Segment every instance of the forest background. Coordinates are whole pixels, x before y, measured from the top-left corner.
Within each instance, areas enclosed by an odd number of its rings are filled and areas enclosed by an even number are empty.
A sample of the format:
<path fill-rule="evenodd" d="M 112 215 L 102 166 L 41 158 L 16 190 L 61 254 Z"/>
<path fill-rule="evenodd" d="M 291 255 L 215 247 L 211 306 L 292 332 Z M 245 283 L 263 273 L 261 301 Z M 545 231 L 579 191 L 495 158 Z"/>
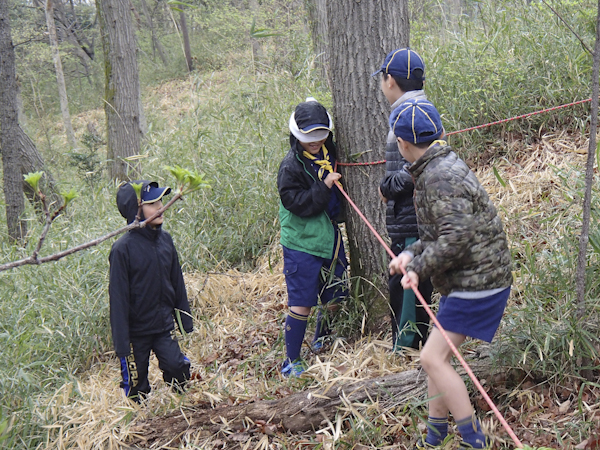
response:
<path fill-rule="evenodd" d="M 147 131 L 140 158 L 145 178 L 172 183 L 164 166 L 183 166 L 202 172 L 212 187 L 188 196 L 168 213 L 167 228 L 174 236 L 186 274 L 252 272 L 262 268 L 273 274 L 279 262 L 276 175 L 279 162 L 288 149 L 287 119 L 296 104 L 310 95 L 332 108 L 324 58 L 311 40 L 310 3 L 299 0 L 201 0 L 188 2 L 132 0 L 139 54 L 139 70 Z M 574 387 L 566 397 L 579 407 L 577 415 L 553 434 L 560 442 L 579 443 L 597 431 L 597 418 L 585 408 L 584 390 L 599 387 L 581 376 L 581 369 L 598 369 L 598 313 L 600 232 L 596 208 L 592 209 L 585 317 L 575 317 L 574 279 L 583 192 L 582 160 L 589 126 L 588 103 L 452 137 L 451 143 L 472 166 L 492 175 L 492 183 L 507 195 L 522 198 L 510 180 L 522 172 L 541 170 L 543 159 L 538 152 L 551 144 L 564 155 L 548 166 L 554 177 L 527 193 L 531 200 L 525 208 L 500 207 L 511 242 L 517 281 L 507 316 L 491 355 L 495 366 L 518 370 L 521 383 Z M 410 2 L 410 43 L 427 61 L 427 96 L 439 107 L 447 130 L 455 130 L 590 98 L 592 58 L 581 41 L 593 49 L 597 5 L 590 1 L 552 1 L 553 12 L 544 1 L 436 1 Z M 99 362 L 116 365 L 111 356 L 107 287 L 109 242 L 53 263 L 0 272 L 0 446 L 7 448 L 35 448 L 53 445 L 54 398 L 95 370 Z M 61 5 L 60 50 L 77 144 L 71 149 L 61 119 L 56 82 L 43 5 L 15 0 L 10 8 L 21 106 L 19 122 L 35 143 L 61 190 L 75 189 L 79 196 L 53 224 L 43 250 L 46 255 L 85 242 L 125 225 L 114 204 L 115 183 L 107 175 L 104 108 L 104 66 L 95 3 L 71 1 Z M 2 261 L 11 261 L 30 255 L 44 226 L 35 207 L 27 204 L 28 236 L 23 247 L 15 245 L 1 228 Z M 354 295 L 337 327 L 354 340 L 364 337 L 365 304 L 371 300 Z M 390 434 L 366 434 L 355 441 L 379 447 L 390 440 Z M 181 18 L 186 16 L 191 59 L 186 60 Z M 373 95 L 364 102 L 382 102 L 378 80 L 373 79 Z M 211 319 L 205 311 L 197 311 L 197 326 L 207 328 Z M 68 389 L 66 404 L 83 396 L 81 388 Z M 282 336 L 274 335 L 274 354 L 283 350 Z M 66 29 L 75 30 L 78 46 L 66 37 Z M 278 378 L 272 367 L 263 374 L 268 380 Z M 384 132 L 372 139 L 383 150 Z M 375 337 L 388 339 L 382 326 Z M 2 207 L 0 221 L 6 221 Z"/>

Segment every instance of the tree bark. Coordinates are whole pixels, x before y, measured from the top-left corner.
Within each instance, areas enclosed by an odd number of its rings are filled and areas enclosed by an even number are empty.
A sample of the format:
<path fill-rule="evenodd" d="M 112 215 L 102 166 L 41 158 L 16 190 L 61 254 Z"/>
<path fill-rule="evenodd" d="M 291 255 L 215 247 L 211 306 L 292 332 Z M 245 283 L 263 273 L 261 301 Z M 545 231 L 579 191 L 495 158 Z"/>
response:
<path fill-rule="evenodd" d="M 388 128 L 389 104 L 380 91 L 379 79 L 369 76 L 378 68 L 388 52 L 395 48 L 407 46 L 409 41 L 409 21 L 407 0 L 367 0 L 358 2 L 353 0 L 327 1 L 327 16 L 332 19 L 329 23 L 328 45 L 329 51 L 329 72 L 333 97 L 336 137 L 342 161 L 366 163 L 383 160 L 385 153 L 385 139 Z M 352 277 L 360 276 L 371 282 L 382 292 L 387 292 L 387 265 L 389 257 L 377 240 L 353 210 L 349 210 L 347 223 Z M 344 167 L 342 182 L 349 195 L 381 236 L 385 236 L 385 209 L 379 200 L 378 185 L 386 170 L 383 164 Z M 363 297 L 369 306 L 370 326 L 378 325 L 381 319 L 388 311 L 387 298 L 366 290 Z"/>
<path fill-rule="evenodd" d="M 18 137 L 18 110 L 14 47 L 12 42 L 8 0 L 0 0 L 0 145 L 2 152 L 3 176 L 8 234 L 12 239 L 19 241 L 23 239 L 26 234 L 26 222 L 20 219 L 24 210 L 23 181 L 21 176 Z"/>
<path fill-rule="evenodd" d="M 97 9 L 99 15 L 105 61 L 105 110 L 107 121 L 107 156 L 110 161 L 109 172 L 112 178 L 118 180 L 127 180 L 135 178 L 141 173 L 141 163 L 135 157 L 139 155 L 143 136 L 141 100 L 137 56 L 137 45 L 131 17 L 131 6 L 129 0 L 97 0 Z"/>
<path fill-rule="evenodd" d="M 72 125 L 69 109 L 67 93 L 63 69 L 58 45 L 58 41 L 54 19 L 53 7 L 52 0 L 46 0 L 46 18 L 49 35 L 49 40 L 55 68 L 62 117 L 65 130 L 69 144 L 73 148 L 77 147 L 74 131 Z"/>
<path fill-rule="evenodd" d="M 329 64 L 328 57 L 328 31 L 327 8 L 326 4 L 328 0 L 305 0 L 305 6 L 309 21 L 313 46 L 313 50 L 316 56 L 316 60 L 323 79 L 329 82 L 327 68 Z"/>

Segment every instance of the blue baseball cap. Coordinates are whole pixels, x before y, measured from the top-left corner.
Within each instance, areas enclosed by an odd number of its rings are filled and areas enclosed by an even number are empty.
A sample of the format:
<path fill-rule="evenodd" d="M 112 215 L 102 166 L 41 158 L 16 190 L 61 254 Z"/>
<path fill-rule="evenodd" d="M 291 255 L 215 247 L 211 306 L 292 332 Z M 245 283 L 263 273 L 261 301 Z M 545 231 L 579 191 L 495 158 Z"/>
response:
<path fill-rule="evenodd" d="M 169 194 L 171 192 L 171 188 L 167 187 L 159 187 L 158 182 L 149 182 L 143 186 L 141 194 L 142 205 L 143 204 L 153 203 L 159 200 L 165 195 Z"/>
<path fill-rule="evenodd" d="M 416 144 L 424 143 L 433 141 L 439 138 L 444 131 L 439 113 L 433 104 L 427 100 L 419 99 L 410 99 L 394 109 L 389 118 L 389 124 L 395 135 L 406 141 Z"/>
<path fill-rule="evenodd" d="M 395 49 L 387 55 L 379 70 L 378 70 L 370 76 L 374 76 L 381 72 L 402 78 L 423 81 L 425 80 L 425 67 L 422 57 L 416 52 L 408 48 Z"/>

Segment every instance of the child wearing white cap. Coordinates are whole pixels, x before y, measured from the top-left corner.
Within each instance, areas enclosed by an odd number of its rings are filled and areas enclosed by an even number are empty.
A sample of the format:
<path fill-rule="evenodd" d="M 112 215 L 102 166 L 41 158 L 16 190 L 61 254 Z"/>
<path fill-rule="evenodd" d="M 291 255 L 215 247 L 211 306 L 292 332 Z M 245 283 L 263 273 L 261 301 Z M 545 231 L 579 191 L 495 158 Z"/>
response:
<path fill-rule="evenodd" d="M 288 294 L 288 313 L 285 326 L 286 357 L 281 370 L 284 376 L 299 376 L 305 369 L 300 353 L 311 309 L 321 303 L 325 308 L 319 311 L 313 345 L 315 351 L 322 347 L 323 339 L 330 331 L 326 312 L 347 296 L 347 287 L 343 280 L 347 263 L 343 244 L 337 222 L 343 210 L 336 183 L 342 176 L 335 171 L 336 159 L 336 147 L 333 141 L 331 118 L 325 108 L 310 96 L 306 102 L 298 104 L 289 120 L 290 138 L 290 150 L 281 162 L 277 178 L 280 201 L 279 215 L 284 259 L 284 271 Z"/>

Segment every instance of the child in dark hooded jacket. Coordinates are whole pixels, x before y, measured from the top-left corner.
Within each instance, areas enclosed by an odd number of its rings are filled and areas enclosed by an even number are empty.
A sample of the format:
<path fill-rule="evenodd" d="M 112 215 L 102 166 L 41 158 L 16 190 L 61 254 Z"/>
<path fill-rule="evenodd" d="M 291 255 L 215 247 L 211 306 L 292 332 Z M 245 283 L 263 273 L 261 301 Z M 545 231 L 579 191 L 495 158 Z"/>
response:
<path fill-rule="evenodd" d="M 342 208 L 338 189 L 334 182 L 340 179 L 341 175 L 335 171 L 336 149 L 332 134 L 332 122 L 325 108 L 313 98 L 308 98 L 306 102 L 300 103 L 291 116 L 289 123 L 291 148 L 280 164 L 277 181 L 281 203 L 279 213 L 284 260 L 284 272 L 287 286 L 289 310 L 285 325 L 286 358 L 282 370 L 283 376 L 299 376 L 304 370 L 300 353 L 310 312 L 319 302 L 326 307 L 318 315 L 315 335 L 313 339 L 313 349 L 320 349 L 323 337 L 330 333 L 325 312 L 347 296 L 347 287 L 342 281 L 347 263 L 344 248 L 337 222 Z"/>
<path fill-rule="evenodd" d="M 177 322 L 182 332 L 191 333 L 193 326 L 184 281 L 176 250 L 170 235 L 161 228 L 163 219 L 161 214 L 143 227 L 130 230 L 113 244 L 109 257 L 110 265 L 109 293 L 110 299 L 110 320 L 115 351 L 120 361 L 122 378 L 121 386 L 128 397 L 138 402 L 152 390 L 148 380 L 149 352 L 154 351 L 165 381 L 172 384 L 176 390 L 181 391 L 190 376 L 190 362 L 180 349 L 174 334 L 174 323 Z M 156 182 L 134 181 L 120 185 L 117 194 L 117 206 L 128 224 L 133 223 L 139 211 L 141 221 L 151 216 L 162 207 L 162 197 L 172 191 L 167 187 L 161 188 Z M 141 206 L 131 183 L 142 184 Z"/>

